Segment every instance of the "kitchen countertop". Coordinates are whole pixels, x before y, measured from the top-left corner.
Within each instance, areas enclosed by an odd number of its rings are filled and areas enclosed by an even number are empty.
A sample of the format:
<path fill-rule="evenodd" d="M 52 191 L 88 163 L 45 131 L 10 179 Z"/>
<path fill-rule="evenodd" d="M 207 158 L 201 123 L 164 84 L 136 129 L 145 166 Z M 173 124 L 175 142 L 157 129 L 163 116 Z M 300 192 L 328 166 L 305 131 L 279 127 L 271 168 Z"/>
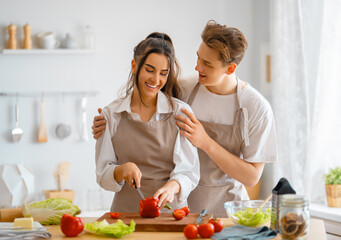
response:
<path fill-rule="evenodd" d="M 182 232 L 133 232 L 133 233 L 125 236 L 121 239 L 126 239 L 143 240 L 147 239 L 154 240 L 152 239 L 173 240 L 187 240 Z M 76 237 L 68 238 L 61 232 L 59 225 L 54 225 L 47 229 L 52 235 L 52 239 L 56 240 L 61 239 L 79 239 L 83 240 L 88 239 L 109 239 L 108 237 L 97 235 L 92 234 L 84 233 Z M 326 236 L 324 223 L 322 220 L 314 219 L 310 219 L 310 229 L 309 240 L 327 240 Z M 233 225 L 232 221 L 227 218 L 223 218 L 225 228 Z M 83 217 L 84 222 L 92 222 L 98 219 L 97 217 Z M 281 236 L 277 236 L 274 240 L 281 240 Z"/>

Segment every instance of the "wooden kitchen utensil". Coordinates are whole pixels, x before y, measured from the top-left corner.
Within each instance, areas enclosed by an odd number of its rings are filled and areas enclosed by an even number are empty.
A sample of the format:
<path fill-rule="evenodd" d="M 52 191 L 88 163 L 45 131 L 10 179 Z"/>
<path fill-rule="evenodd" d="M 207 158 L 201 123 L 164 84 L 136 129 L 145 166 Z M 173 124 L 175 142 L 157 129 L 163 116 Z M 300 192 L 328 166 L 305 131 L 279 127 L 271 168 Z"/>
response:
<path fill-rule="evenodd" d="M 26 23 L 23 27 L 24 33 L 25 35 L 23 43 L 23 49 L 32 49 L 32 45 L 31 32 L 31 25 L 27 24 Z"/>
<path fill-rule="evenodd" d="M 0 222 L 13 222 L 15 218 L 18 218 L 23 217 L 22 210 L 22 208 L 3 208 L 5 209 L 0 209 Z"/>
<path fill-rule="evenodd" d="M 17 49 L 17 44 L 16 33 L 16 29 L 17 29 L 16 25 L 12 24 L 11 23 L 8 27 L 9 38 L 8 41 L 7 48 L 10 49 Z"/>
<path fill-rule="evenodd" d="M 60 191 L 64 191 L 64 189 L 68 175 L 69 175 L 70 166 L 70 162 L 61 162 L 59 165 L 59 175 L 60 187 Z"/>
<path fill-rule="evenodd" d="M 41 143 L 47 142 L 47 130 L 45 126 L 44 113 L 44 101 L 42 97 L 41 101 L 41 105 L 40 103 L 41 109 L 41 118 L 39 130 L 38 135 L 38 142 Z"/>
<path fill-rule="evenodd" d="M 137 213 L 121 213 L 119 219 L 123 221 L 124 223 L 129 225 L 131 220 L 134 220 L 136 224 L 135 231 L 158 232 L 182 232 L 184 228 L 185 228 L 187 224 L 194 224 L 199 214 L 195 214 L 191 213 L 180 220 L 175 220 L 171 213 L 161 213 L 159 217 L 155 218 L 143 218 Z M 118 219 L 112 219 L 109 213 L 106 213 L 96 221 L 101 221 L 105 219 L 108 223 L 115 223 Z M 205 216 L 200 223 L 207 223 L 209 219 Z"/>
<path fill-rule="evenodd" d="M 260 209 L 261 209 L 272 196 L 272 193 L 270 193 L 270 195 L 262 202 L 258 208 L 253 209 L 254 212 L 258 212 L 259 210 Z"/>

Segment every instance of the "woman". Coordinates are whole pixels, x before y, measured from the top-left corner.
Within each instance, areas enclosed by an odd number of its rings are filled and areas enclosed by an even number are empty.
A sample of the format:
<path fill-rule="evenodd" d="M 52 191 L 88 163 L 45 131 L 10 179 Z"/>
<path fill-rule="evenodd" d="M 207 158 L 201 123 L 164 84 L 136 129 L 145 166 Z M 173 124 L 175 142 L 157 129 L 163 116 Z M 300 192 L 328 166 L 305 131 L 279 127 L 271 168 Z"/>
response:
<path fill-rule="evenodd" d="M 177 65 L 171 40 L 168 35 L 160 33 L 152 33 L 134 48 L 134 58 L 131 63 L 131 73 L 126 88 L 126 96 L 113 102 L 104 108 L 102 113 L 107 122 L 106 128 L 103 135 L 98 140 L 96 144 L 96 169 L 97 181 L 100 186 L 107 190 L 116 192 L 111 209 L 115 212 L 138 212 L 139 195 L 134 188 L 134 181 L 146 197 L 159 198 L 159 203 L 161 207 L 168 203 L 176 209 L 187 205 L 186 200 L 189 194 L 197 185 L 200 176 L 199 164 L 197 150 L 185 137 L 181 136 L 173 116 L 181 113 L 181 107 L 191 111 L 188 105 L 175 98 L 181 93 L 177 83 Z"/>
<path fill-rule="evenodd" d="M 175 116 L 177 123 L 181 130 L 181 135 L 190 140 L 192 144 L 198 148 L 201 172 L 201 177 L 198 185 L 188 198 L 188 202 L 192 212 L 199 212 L 204 208 L 211 212 L 217 217 L 225 217 L 224 202 L 228 201 L 249 199 L 248 195 L 244 186 L 252 187 L 259 181 L 265 163 L 277 160 L 275 125 L 271 106 L 261 94 L 247 83 L 238 79 L 235 72 L 237 67 L 244 57 L 248 44 L 244 34 L 238 29 L 219 24 L 214 21 L 209 21 L 202 33 L 202 42 L 197 52 L 198 60 L 195 68 L 199 75 L 196 79 L 189 79 L 179 82 L 185 94 L 184 100 L 193 108 L 194 114 L 184 109 L 185 116 Z M 94 120 L 93 131 L 95 139 L 102 134 L 103 123 L 97 115 Z"/>

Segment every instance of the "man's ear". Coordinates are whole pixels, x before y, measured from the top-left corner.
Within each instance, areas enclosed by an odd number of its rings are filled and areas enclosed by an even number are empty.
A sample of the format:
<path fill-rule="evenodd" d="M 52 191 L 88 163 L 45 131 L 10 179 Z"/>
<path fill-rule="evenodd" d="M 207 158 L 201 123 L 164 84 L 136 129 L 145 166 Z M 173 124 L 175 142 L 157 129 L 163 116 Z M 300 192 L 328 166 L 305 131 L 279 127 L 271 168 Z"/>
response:
<path fill-rule="evenodd" d="M 131 71 L 136 74 L 137 69 L 136 68 L 136 61 L 133 59 L 131 62 Z"/>
<path fill-rule="evenodd" d="M 236 69 L 237 65 L 238 64 L 236 64 L 232 62 L 233 63 L 230 63 L 227 67 L 226 74 L 229 75 L 234 73 Z"/>

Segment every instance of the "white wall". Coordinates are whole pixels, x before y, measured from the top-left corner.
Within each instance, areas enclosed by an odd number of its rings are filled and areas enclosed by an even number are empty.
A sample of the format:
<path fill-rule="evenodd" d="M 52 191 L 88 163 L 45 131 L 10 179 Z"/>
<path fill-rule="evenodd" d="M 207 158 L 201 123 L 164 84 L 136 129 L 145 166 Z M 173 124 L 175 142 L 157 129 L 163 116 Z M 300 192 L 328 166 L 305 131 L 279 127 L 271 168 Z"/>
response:
<path fill-rule="evenodd" d="M 139 1 L 128 0 L 124 1 L 108 0 L 95 1 L 91 0 L 30 0 L 0 0 L 0 49 L 5 47 L 8 36 L 6 27 L 12 22 L 18 26 L 18 38 L 23 39 L 22 26 L 26 23 L 32 24 L 32 35 L 45 31 L 53 31 L 61 38 L 68 32 L 79 40 L 81 27 L 88 23 L 94 27 L 96 36 L 96 50 L 94 55 L 41 55 L 13 56 L 0 54 L 0 92 L 53 91 L 79 91 L 94 90 L 100 92 L 97 96 L 88 99 L 88 115 L 89 137 L 91 133 L 92 118 L 96 113 L 97 107 L 103 107 L 115 98 L 117 92 L 127 79 L 133 47 L 152 31 L 167 32 L 173 39 L 177 55 L 184 75 L 193 74 L 196 61 L 196 51 L 201 41 L 200 36 L 202 30 L 208 20 L 214 19 L 220 23 L 239 28 L 243 31 L 249 42 L 249 49 L 237 72 L 240 78 L 258 86 L 257 64 L 251 63 L 257 59 L 255 55 L 262 35 L 266 38 L 266 31 L 255 31 L 255 24 L 263 20 L 262 15 L 268 13 L 254 15 L 255 8 L 252 0 L 235 1 L 231 0 L 149 0 Z M 48 131 L 48 142 L 43 144 L 36 142 L 40 119 L 39 98 L 19 98 L 20 110 L 20 126 L 25 131 L 20 143 L 12 143 L 10 132 L 14 127 L 14 108 L 15 98 L 0 97 L 0 163 L 25 163 L 33 172 L 36 177 L 37 187 L 37 199 L 42 198 L 41 190 L 56 188 L 52 174 L 60 161 L 71 161 L 71 174 L 66 187 L 76 191 L 75 203 L 85 209 L 94 204 L 94 199 L 89 197 L 98 188 L 95 179 L 94 148 L 95 142 L 92 138 L 87 142 L 79 141 L 78 131 L 80 124 L 79 97 L 66 97 L 64 106 L 60 97 L 45 98 L 45 119 Z M 55 126 L 64 119 L 72 123 L 72 136 L 64 140 L 57 139 L 54 133 Z M 268 1 L 260 1 L 261 5 L 266 5 Z M 267 28 L 266 23 L 257 28 Z M 104 205 L 109 208 L 108 200 Z M 264 11 L 257 6 L 257 11 Z"/>

